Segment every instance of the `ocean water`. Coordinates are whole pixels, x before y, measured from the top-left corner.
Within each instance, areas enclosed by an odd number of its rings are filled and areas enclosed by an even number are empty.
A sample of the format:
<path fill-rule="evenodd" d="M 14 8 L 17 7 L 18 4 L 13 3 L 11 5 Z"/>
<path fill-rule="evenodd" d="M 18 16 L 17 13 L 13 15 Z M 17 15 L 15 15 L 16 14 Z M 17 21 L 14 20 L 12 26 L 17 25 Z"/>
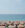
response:
<path fill-rule="evenodd" d="M 25 14 L 0 14 L 0 20 L 3 21 L 1 20 L 6 21 L 25 21 Z"/>

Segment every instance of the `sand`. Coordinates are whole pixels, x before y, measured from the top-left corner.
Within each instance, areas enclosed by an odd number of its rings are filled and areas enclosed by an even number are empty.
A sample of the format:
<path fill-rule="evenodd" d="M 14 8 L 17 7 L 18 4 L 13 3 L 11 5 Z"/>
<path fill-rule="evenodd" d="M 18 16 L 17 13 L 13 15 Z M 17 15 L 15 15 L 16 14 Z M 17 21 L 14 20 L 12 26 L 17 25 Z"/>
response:
<path fill-rule="evenodd" d="M 5 28 L 5 26 L 0 26 L 0 28 Z"/>

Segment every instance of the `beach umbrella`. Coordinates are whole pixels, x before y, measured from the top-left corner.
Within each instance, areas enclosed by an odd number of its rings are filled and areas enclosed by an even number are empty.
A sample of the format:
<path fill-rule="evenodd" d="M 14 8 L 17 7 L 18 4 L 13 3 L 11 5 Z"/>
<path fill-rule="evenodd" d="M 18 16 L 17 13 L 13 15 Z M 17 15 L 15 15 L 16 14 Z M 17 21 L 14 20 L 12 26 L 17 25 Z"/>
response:
<path fill-rule="evenodd" d="M 24 24 L 24 22 L 22 21 L 20 21 L 20 24 Z"/>
<path fill-rule="evenodd" d="M 24 25 L 19 24 L 18 27 L 24 27 Z"/>
<path fill-rule="evenodd" d="M 24 22 L 25 24 L 25 21 L 23 21 Z"/>
<path fill-rule="evenodd" d="M 19 21 L 15 21 L 14 25 L 15 24 L 19 24 Z"/>
<path fill-rule="evenodd" d="M 15 21 L 12 21 L 10 22 L 14 24 Z"/>
<path fill-rule="evenodd" d="M 6 22 L 2 22 L 2 26 L 5 26 L 7 23 Z"/>
<path fill-rule="evenodd" d="M 9 21 L 6 23 L 10 25 L 11 23 L 11 21 Z"/>
<path fill-rule="evenodd" d="M 6 26 L 5 25 L 4 23 L 6 22 L 2 22 L 2 26 Z"/>

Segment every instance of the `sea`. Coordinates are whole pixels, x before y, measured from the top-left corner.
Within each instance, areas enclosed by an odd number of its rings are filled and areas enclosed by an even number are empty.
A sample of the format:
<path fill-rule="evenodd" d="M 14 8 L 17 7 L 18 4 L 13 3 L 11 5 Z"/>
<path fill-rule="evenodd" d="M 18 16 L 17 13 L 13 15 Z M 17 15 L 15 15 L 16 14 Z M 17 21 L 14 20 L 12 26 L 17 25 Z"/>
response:
<path fill-rule="evenodd" d="M 0 14 L 0 21 L 25 21 L 25 14 Z"/>

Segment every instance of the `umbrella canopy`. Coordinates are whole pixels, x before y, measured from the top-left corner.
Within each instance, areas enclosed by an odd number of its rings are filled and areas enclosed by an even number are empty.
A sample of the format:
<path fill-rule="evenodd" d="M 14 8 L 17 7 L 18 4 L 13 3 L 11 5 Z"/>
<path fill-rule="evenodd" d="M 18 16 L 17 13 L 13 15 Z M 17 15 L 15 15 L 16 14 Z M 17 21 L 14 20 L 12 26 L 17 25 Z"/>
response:
<path fill-rule="evenodd" d="M 11 24 L 11 21 L 8 21 L 7 24 Z"/>
<path fill-rule="evenodd" d="M 19 21 L 15 21 L 14 25 L 15 24 L 19 24 Z"/>
<path fill-rule="evenodd" d="M 11 21 L 11 23 L 14 23 L 16 21 Z"/>
<path fill-rule="evenodd" d="M 20 24 L 24 24 L 24 22 L 22 21 L 20 21 Z"/>
<path fill-rule="evenodd" d="M 18 27 L 24 27 L 24 25 L 20 25 L 22 24 L 18 25 Z"/>
<path fill-rule="evenodd" d="M 5 26 L 7 23 L 6 22 L 2 22 L 2 26 Z"/>

